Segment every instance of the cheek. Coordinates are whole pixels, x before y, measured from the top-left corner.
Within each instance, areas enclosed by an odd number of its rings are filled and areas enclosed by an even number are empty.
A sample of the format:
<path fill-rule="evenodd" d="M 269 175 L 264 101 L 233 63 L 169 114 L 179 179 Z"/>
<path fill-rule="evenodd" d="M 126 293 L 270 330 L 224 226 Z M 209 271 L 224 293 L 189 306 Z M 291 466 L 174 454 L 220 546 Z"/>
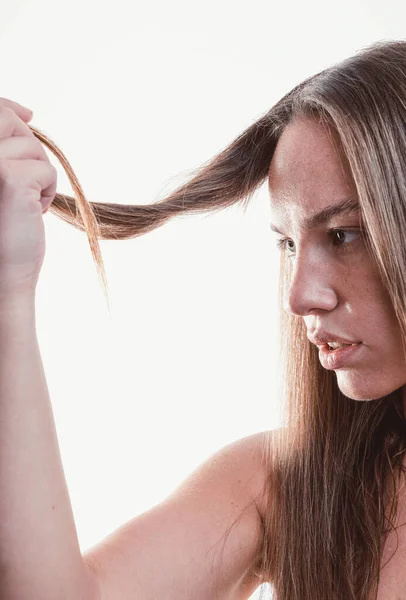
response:
<path fill-rule="evenodd" d="M 357 304 L 364 317 L 363 321 L 371 327 L 369 333 L 373 338 L 375 334 L 378 337 L 386 336 L 391 339 L 398 334 L 399 330 L 398 323 L 389 294 L 382 284 L 381 279 L 375 276 L 373 277 L 360 277 L 357 284 Z"/>
<path fill-rule="evenodd" d="M 389 294 L 384 287 L 378 274 L 370 265 L 365 266 L 365 262 L 362 264 L 352 265 L 343 277 L 342 290 L 345 299 L 351 312 L 362 322 L 372 322 L 377 321 L 382 323 L 391 321 L 395 317 Z"/>
<path fill-rule="evenodd" d="M 370 311 L 375 303 L 383 307 L 391 304 L 389 296 L 383 284 L 378 270 L 366 253 L 360 252 L 347 264 L 347 273 L 346 271 L 347 284 L 356 294 L 358 298 L 364 302 L 366 308 L 370 307 Z"/>

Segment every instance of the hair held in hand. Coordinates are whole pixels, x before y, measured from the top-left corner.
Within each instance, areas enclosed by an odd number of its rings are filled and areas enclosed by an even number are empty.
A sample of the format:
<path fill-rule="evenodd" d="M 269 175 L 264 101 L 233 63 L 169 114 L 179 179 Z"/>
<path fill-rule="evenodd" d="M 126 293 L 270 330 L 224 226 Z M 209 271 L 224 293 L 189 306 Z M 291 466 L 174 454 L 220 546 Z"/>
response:
<path fill-rule="evenodd" d="M 279 348 L 281 381 L 279 401 L 285 412 L 279 442 L 267 443 L 263 453 L 268 475 L 267 486 L 272 491 L 263 523 L 263 542 L 258 549 L 257 570 L 263 581 L 272 583 L 275 600 L 369 600 L 377 589 L 383 543 L 390 529 L 397 504 L 389 493 L 401 470 L 406 447 L 406 428 L 399 391 L 373 402 L 356 402 L 344 396 L 338 388 L 334 372 L 321 368 L 315 346 L 309 342 L 304 321 L 281 310 Z M 158 202 L 148 205 L 88 202 L 68 161 L 56 145 L 36 128 L 30 128 L 58 159 L 67 173 L 74 193 L 73 197 L 57 193 L 49 211 L 87 234 L 93 256 L 106 285 L 98 239 L 128 239 L 147 233 L 180 215 L 217 211 L 239 202 L 246 206 L 257 188 L 265 182 L 278 140 L 289 123 L 300 116 L 313 118 L 333 132 L 347 161 L 357 191 L 366 232 L 366 245 L 392 301 L 403 339 L 403 351 L 406 355 L 406 255 L 405 246 L 406 216 L 406 41 L 391 41 L 376 43 L 301 82 L 213 158 L 197 169 L 187 182 Z M 291 273 L 289 261 L 282 253 L 280 269 L 280 304 Z"/>

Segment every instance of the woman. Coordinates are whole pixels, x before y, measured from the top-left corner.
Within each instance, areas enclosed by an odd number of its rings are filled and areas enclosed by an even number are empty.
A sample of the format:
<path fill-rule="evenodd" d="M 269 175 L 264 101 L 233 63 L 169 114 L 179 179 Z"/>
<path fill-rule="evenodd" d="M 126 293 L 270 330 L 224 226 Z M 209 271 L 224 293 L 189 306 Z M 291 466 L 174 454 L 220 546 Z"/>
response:
<path fill-rule="evenodd" d="M 406 41 L 377 43 L 299 84 L 184 185 L 156 205 L 139 206 L 87 203 L 67 160 L 53 142 L 28 124 L 30 117 L 19 105 L 2 98 L 0 108 L 1 244 L 0 248 L 1 430 L 1 518 L 2 598 L 72 598 L 91 600 L 248 598 L 262 582 L 271 582 L 275 600 L 393 600 L 406 591 L 406 536 L 400 527 L 406 520 L 406 498 L 404 492 L 406 340 Z M 189 477 L 169 498 L 126 524 L 81 556 L 57 443 L 50 402 L 35 332 L 35 289 L 44 255 L 43 213 L 48 210 L 87 233 L 94 258 L 106 285 L 97 239 L 127 239 L 150 231 L 177 215 L 214 210 L 248 200 L 266 179 L 269 186 L 273 229 L 281 249 L 280 312 L 281 401 L 285 411 L 283 428 L 250 436 L 220 450 Z M 56 174 L 40 142 L 60 159 L 74 187 L 76 199 L 56 193 Z"/>

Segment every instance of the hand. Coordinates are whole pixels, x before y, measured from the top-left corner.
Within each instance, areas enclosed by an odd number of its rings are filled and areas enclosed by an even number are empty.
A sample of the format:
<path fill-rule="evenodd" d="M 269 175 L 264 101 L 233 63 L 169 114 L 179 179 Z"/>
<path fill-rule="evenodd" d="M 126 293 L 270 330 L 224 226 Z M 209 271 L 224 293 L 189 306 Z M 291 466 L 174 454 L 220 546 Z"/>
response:
<path fill-rule="evenodd" d="M 45 233 L 42 215 L 46 212 L 56 195 L 57 181 L 57 171 L 50 162 L 42 144 L 34 135 L 27 124 L 32 117 L 28 110 L 11 100 L 0 98 L 0 301 L 34 294 L 45 255 Z"/>

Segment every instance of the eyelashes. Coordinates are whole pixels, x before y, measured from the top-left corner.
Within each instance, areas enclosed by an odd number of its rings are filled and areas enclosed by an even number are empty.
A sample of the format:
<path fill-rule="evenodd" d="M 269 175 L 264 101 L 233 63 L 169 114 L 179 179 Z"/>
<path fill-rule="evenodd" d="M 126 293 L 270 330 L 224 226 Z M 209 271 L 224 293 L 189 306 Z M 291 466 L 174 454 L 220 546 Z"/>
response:
<path fill-rule="evenodd" d="M 349 234 L 354 234 L 359 237 L 361 234 L 361 230 L 350 230 L 344 229 L 337 228 L 329 230 L 328 234 L 331 239 L 333 246 L 337 247 L 338 251 L 346 251 L 351 242 L 344 242 L 338 239 L 336 234 L 340 233 Z M 285 246 L 286 242 L 292 242 L 291 238 L 283 238 L 278 240 L 276 244 L 277 248 L 283 253 L 287 253 L 289 257 L 294 256 L 290 249 Z"/>

